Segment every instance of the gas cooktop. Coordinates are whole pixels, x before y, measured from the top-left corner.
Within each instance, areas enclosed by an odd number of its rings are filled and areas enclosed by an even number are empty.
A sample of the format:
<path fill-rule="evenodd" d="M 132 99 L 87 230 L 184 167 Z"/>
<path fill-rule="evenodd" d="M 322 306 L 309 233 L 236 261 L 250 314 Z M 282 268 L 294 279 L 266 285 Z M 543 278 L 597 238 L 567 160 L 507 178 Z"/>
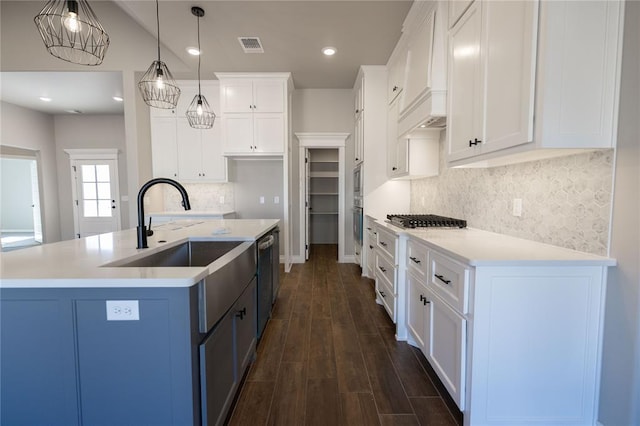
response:
<path fill-rule="evenodd" d="M 391 214 L 386 217 L 393 224 L 400 227 L 407 228 L 439 227 L 448 227 L 465 228 L 467 224 L 465 220 L 458 219 L 428 214 Z"/>

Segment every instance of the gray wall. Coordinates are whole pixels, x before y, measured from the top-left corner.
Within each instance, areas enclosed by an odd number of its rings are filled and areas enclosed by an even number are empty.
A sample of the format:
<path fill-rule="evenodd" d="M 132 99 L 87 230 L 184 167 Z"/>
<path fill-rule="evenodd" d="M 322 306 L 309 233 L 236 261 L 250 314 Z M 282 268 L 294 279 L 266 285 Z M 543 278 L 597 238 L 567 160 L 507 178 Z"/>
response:
<path fill-rule="evenodd" d="M 41 208 L 43 223 L 43 239 L 45 243 L 60 241 L 60 228 L 58 194 L 58 185 L 54 133 L 54 121 L 52 116 L 0 101 L 0 121 L 2 125 L 0 131 L 0 145 L 10 147 L 16 147 L 34 151 L 37 153 L 39 165 Z"/>
<path fill-rule="evenodd" d="M 640 20 L 640 2 L 626 1 L 621 98 L 614 185 L 613 208 L 611 231 L 610 255 L 618 260 L 618 266 L 611 269 L 608 280 L 599 420 L 605 426 L 640 425 L 640 235 L 638 221 L 640 217 L 639 196 L 640 190 L 640 31 L 637 24 Z"/>
<path fill-rule="evenodd" d="M 3 158 L 0 159 L 0 229 L 3 231 L 34 231 L 32 186 L 31 179 L 31 164 L 34 160 L 14 158 Z"/>
<path fill-rule="evenodd" d="M 234 182 L 235 194 L 235 210 L 238 219 L 278 219 L 283 220 L 284 216 L 283 191 L 283 169 L 282 160 L 264 160 L 250 159 L 248 160 L 235 160 L 229 161 L 229 180 Z M 260 196 L 264 197 L 264 205 L 259 202 Z M 274 197 L 279 197 L 279 204 L 274 203 Z"/>
<path fill-rule="evenodd" d="M 352 254 L 354 250 L 351 207 L 353 203 L 353 159 L 354 155 L 353 136 L 354 124 L 353 115 L 353 95 L 351 89 L 303 89 L 293 91 L 292 106 L 293 113 L 292 124 L 293 132 L 342 132 L 351 134 L 345 150 L 346 190 L 345 197 L 345 222 L 344 226 L 345 240 L 345 254 Z M 293 136 L 291 143 L 291 150 L 293 182 L 294 184 L 291 190 L 291 201 L 293 208 L 293 212 L 291 220 L 293 236 L 292 256 L 300 256 L 299 244 L 301 228 L 299 210 L 298 206 L 300 205 L 299 192 L 300 188 L 298 159 L 299 155 L 299 141 Z"/>
<path fill-rule="evenodd" d="M 118 164 L 119 185 L 120 195 L 127 194 L 127 178 L 124 116 L 118 115 L 59 115 L 54 117 L 55 138 L 58 173 L 58 184 L 61 236 L 62 240 L 74 238 L 74 230 L 72 190 L 69 155 L 63 150 L 68 149 L 119 149 Z M 121 206 L 121 222 L 123 230 L 129 228 L 129 217 L 127 207 Z"/>

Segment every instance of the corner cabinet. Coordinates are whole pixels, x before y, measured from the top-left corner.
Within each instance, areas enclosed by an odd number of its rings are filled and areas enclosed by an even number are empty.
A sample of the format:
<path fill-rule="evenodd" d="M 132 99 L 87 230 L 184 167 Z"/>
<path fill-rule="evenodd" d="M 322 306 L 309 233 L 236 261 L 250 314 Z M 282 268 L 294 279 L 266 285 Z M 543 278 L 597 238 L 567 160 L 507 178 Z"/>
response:
<path fill-rule="evenodd" d="M 185 114 L 190 102 L 197 93 L 198 87 L 196 81 L 177 81 L 182 91 L 178 105 L 175 109 L 164 109 L 150 108 L 153 176 L 169 178 L 188 183 L 227 182 L 227 161 L 222 152 L 221 126 L 219 118 L 215 119 L 214 126 L 210 129 L 195 129 L 190 126 Z M 219 114 L 219 86 L 217 81 L 202 81 L 201 86 L 201 91 L 216 114 Z"/>
<path fill-rule="evenodd" d="M 220 80 L 221 104 L 221 121 L 224 155 L 231 156 L 283 155 L 287 148 L 289 136 L 289 94 L 292 89 L 292 85 L 290 73 L 215 73 Z"/>
<path fill-rule="evenodd" d="M 624 2 L 519 1 L 507 2 L 488 2 L 475 0 L 449 30 L 448 143 L 447 159 L 449 166 L 485 167 L 528 161 L 589 150 L 615 147 L 623 13 Z"/>

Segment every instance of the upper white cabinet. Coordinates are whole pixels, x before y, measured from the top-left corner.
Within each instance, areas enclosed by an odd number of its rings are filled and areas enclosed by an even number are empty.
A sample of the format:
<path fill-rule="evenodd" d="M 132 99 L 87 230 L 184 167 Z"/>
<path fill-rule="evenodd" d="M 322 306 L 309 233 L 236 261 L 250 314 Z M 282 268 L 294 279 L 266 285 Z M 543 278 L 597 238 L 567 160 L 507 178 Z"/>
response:
<path fill-rule="evenodd" d="M 391 55 L 387 64 L 388 72 L 387 97 L 390 105 L 403 91 L 405 84 L 406 77 L 407 47 L 406 37 L 403 35 Z"/>
<path fill-rule="evenodd" d="M 449 47 L 451 77 L 449 81 L 449 162 L 530 142 L 533 135 L 533 106 L 537 25 L 537 1 L 486 2 L 475 1 L 451 31 Z"/>
<path fill-rule="evenodd" d="M 366 185 L 373 183 L 371 179 L 374 175 L 382 177 L 382 181 L 375 179 L 374 188 L 386 181 L 386 158 L 384 151 L 387 145 L 386 141 L 387 107 L 386 96 L 387 71 L 385 66 L 361 66 L 356 79 L 353 90 L 355 127 L 354 134 L 354 164 L 365 162 L 364 180 L 366 192 Z M 370 190 L 373 185 L 369 185 Z"/>
<path fill-rule="evenodd" d="M 166 177 L 176 179 L 182 182 L 225 182 L 227 178 L 227 162 L 222 153 L 221 126 L 218 118 L 211 129 L 193 129 L 189 124 L 185 116 L 186 110 L 191 101 L 198 91 L 197 81 L 177 81 L 182 93 L 176 109 L 170 110 L 163 110 L 155 108 L 150 108 L 153 177 Z M 201 86 L 201 91 L 215 112 L 219 114 L 219 84 L 215 81 L 202 81 Z"/>
<path fill-rule="evenodd" d="M 364 158 L 364 122 L 363 118 L 364 114 L 364 76 L 357 79 L 354 88 L 354 118 L 355 122 L 354 141 L 354 164 L 361 164 Z"/>
<path fill-rule="evenodd" d="M 449 32 L 449 61 L 448 146 L 447 159 L 450 166 L 494 166 L 574 153 L 586 149 L 610 148 L 615 146 L 617 102 L 619 81 L 619 53 L 621 46 L 622 3 L 604 1 L 582 2 L 560 1 L 528 1 L 494 2 L 474 1 Z"/>
<path fill-rule="evenodd" d="M 288 141 L 288 95 L 292 87 L 290 73 L 215 73 L 220 81 L 222 115 L 221 120 L 223 147 L 225 155 L 284 155 Z"/>

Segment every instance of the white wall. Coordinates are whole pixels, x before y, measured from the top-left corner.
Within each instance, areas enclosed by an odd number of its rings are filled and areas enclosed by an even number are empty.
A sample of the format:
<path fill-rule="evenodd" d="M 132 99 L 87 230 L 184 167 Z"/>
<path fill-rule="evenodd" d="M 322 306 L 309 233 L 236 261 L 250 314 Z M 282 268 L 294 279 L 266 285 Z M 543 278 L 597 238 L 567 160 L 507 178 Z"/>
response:
<path fill-rule="evenodd" d="M 16 147 L 36 151 L 39 157 L 39 166 L 41 206 L 43 221 L 43 238 L 45 243 L 49 243 L 59 241 L 61 236 L 60 229 L 58 194 L 58 185 L 54 133 L 54 121 L 52 116 L 0 101 L 0 145 L 11 147 Z"/>
<path fill-rule="evenodd" d="M 292 107 L 293 115 L 292 122 L 293 132 L 341 132 L 351 134 L 345 149 L 346 191 L 344 195 L 345 201 L 345 222 L 344 226 L 345 244 L 345 254 L 352 254 L 354 250 L 351 208 L 353 204 L 353 160 L 354 156 L 353 133 L 354 129 L 353 98 L 352 89 L 302 89 L 293 91 Z M 298 162 L 299 142 L 294 136 L 291 142 L 292 172 L 294 185 L 290 195 L 293 208 L 293 215 L 291 219 L 293 238 L 292 256 L 300 256 L 299 249 L 300 234 L 299 195 L 299 166 Z"/>
<path fill-rule="evenodd" d="M 32 186 L 31 177 L 31 165 L 34 160 L 15 158 L 6 158 L 2 157 L 0 161 L 0 228 L 3 232 L 8 231 L 34 231 Z"/>
<path fill-rule="evenodd" d="M 640 19 L 640 2 L 626 1 L 621 98 L 618 137 L 616 157 L 610 251 L 610 255 L 618 260 L 618 266 L 611 269 L 608 280 L 599 420 L 605 426 L 640 425 L 640 233 L 639 229 L 640 209 L 639 203 L 640 185 L 640 33 L 638 26 Z"/>
<path fill-rule="evenodd" d="M 127 167 L 126 142 L 124 122 L 124 116 L 118 115 L 59 115 L 54 117 L 54 126 L 58 175 L 58 186 L 61 236 L 62 240 L 73 239 L 75 234 L 74 230 L 72 190 L 72 185 L 69 155 L 63 150 L 68 149 L 99 149 L 114 148 L 119 150 L 118 163 L 119 187 L 120 194 L 127 194 Z M 123 230 L 129 228 L 128 203 L 122 203 L 118 200 L 121 204 L 121 222 Z"/>

